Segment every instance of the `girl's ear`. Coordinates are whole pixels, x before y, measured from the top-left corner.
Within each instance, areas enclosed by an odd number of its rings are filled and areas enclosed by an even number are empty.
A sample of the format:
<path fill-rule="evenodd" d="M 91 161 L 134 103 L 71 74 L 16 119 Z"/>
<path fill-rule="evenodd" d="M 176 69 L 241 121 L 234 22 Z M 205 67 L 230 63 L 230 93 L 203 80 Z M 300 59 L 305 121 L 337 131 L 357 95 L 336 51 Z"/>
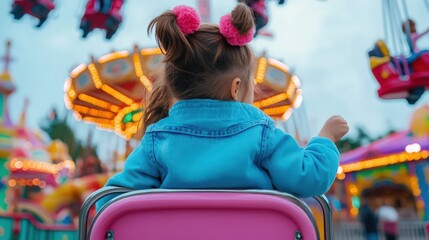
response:
<path fill-rule="evenodd" d="M 236 101 L 239 101 L 239 96 L 238 92 L 240 87 L 241 81 L 241 79 L 239 78 L 235 78 L 231 83 L 231 98 Z"/>

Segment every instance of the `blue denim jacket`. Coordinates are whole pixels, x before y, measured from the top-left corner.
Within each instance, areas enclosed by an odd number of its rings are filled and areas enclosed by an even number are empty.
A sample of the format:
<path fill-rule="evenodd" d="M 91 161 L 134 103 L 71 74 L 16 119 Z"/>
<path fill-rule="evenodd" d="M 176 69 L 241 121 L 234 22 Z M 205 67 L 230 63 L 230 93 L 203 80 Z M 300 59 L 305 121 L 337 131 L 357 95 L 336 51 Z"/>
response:
<path fill-rule="evenodd" d="M 274 121 L 257 108 L 251 105 L 239 102 L 196 99 L 192 100 L 179 101 L 172 106 L 168 117 L 148 127 L 147 131 L 140 144 L 128 157 L 123 171 L 110 178 L 105 186 L 118 186 L 136 189 L 163 188 L 172 189 L 274 189 L 303 197 L 325 194 L 334 181 L 339 163 L 339 153 L 333 142 L 327 138 L 315 137 L 307 144 L 306 148 L 300 147 L 293 137 L 275 127 Z M 108 198 L 99 201 L 98 206 L 104 205 Z"/>

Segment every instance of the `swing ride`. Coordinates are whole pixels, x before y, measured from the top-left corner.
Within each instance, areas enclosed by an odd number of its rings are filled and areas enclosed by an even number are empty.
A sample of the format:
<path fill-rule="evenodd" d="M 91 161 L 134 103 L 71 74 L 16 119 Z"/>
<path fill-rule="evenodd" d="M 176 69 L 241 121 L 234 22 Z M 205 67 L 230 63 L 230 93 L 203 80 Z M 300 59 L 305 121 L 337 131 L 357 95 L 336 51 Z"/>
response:
<path fill-rule="evenodd" d="M 106 39 L 111 39 L 119 27 L 122 21 L 122 17 L 121 10 L 124 0 L 88 0 L 85 6 L 85 10 L 81 19 L 79 27 L 83 32 L 82 37 L 86 38 L 91 31 L 95 29 L 100 29 L 106 31 Z M 27 14 L 40 20 L 36 27 L 41 27 L 47 19 L 49 14 L 55 7 L 54 0 L 14 0 L 10 12 L 17 21 Z"/>
<path fill-rule="evenodd" d="M 89 33 L 96 28 L 100 29 L 105 30 L 106 34 L 106 39 L 110 39 L 116 32 L 120 25 L 122 21 L 122 16 L 120 12 L 122 6 L 125 0 L 89 0 L 86 5 L 85 12 L 81 20 L 80 27 L 83 31 L 82 37 L 86 38 Z"/>
<path fill-rule="evenodd" d="M 96 29 L 104 30 L 106 39 L 111 39 L 121 25 L 123 17 L 122 18 L 121 10 L 125 0 L 87 0 L 83 14 L 81 18 L 79 27 L 82 31 L 82 37 L 86 38 L 90 32 Z M 40 20 L 37 27 L 41 27 L 47 19 L 50 12 L 55 9 L 54 0 L 14 0 L 10 12 L 17 21 L 27 14 Z M 255 24 L 256 28 L 255 35 L 259 35 L 271 37 L 274 35 L 273 34 L 263 29 L 268 23 L 269 18 L 265 0 L 238 0 L 238 2 L 244 2 L 251 8 L 254 14 Z M 197 0 L 197 4 L 203 22 L 210 22 L 210 0 Z M 286 0 L 276 0 L 279 5 L 283 5 Z"/>
<path fill-rule="evenodd" d="M 417 40 L 428 33 L 429 29 L 421 33 L 417 33 L 414 21 L 410 19 L 406 2 L 402 0 L 402 7 L 400 7 L 398 1 L 394 0 L 383 0 L 383 13 L 386 41 L 378 40 L 372 50 L 368 53 L 370 61 L 370 66 L 374 76 L 380 85 L 378 92 L 379 97 L 383 99 L 406 99 L 409 104 L 415 104 L 429 87 L 429 50 L 419 50 L 416 46 Z M 429 11 L 429 2 L 423 0 L 426 4 Z M 391 48 L 389 49 L 386 42 L 391 43 Z M 401 8 L 406 20 L 404 21 L 401 12 Z"/>
<path fill-rule="evenodd" d="M 30 15 L 40 20 L 36 27 L 41 27 L 43 24 L 47 19 L 48 15 L 55 7 L 53 0 L 14 0 L 11 11 L 10 13 L 15 17 L 13 18 L 18 20 L 20 19 L 26 14 Z"/>

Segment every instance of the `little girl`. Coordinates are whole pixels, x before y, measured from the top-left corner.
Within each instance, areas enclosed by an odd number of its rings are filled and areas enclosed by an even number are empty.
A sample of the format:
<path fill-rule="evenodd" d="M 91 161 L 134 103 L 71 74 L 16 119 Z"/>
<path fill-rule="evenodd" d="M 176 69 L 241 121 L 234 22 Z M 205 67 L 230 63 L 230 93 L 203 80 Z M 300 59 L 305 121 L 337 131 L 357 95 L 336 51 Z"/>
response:
<path fill-rule="evenodd" d="M 327 120 L 318 137 L 312 138 L 305 148 L 300 147 L 292 137 L 276 127 L 273 120 L 257 108 L 252 105 L 254 93 L 252 52 L 246 44 L 250 42 L 254 35 L 254 24 L 251 10 L 244 4 L 240 2 L 231 13 L 222 17 L 219 25 L 201 24 L 195 10 L 186 6 L 179 6 L 156 17 L 150 24 L 148 30 L 154 30 L 159 46 L 165 51 L 164 68 L 161 84 L 154 89 L 145 112 L 144 123 L 147 127 L 141 143 L 128 157 L 123 171 L 109 179 L 106 186 L 117 186 L 135 189 L 165 188 L 170 189 L 273 189 L 304 197 L 324 194 L 329 189 L 335 178 L 339 163 L 339 153 L 334 143 L 347 133 L 348 129 L 347 123 L 338 115 Z M 109 198 L 103 198 L 97 205 L 102 206 Z"/>

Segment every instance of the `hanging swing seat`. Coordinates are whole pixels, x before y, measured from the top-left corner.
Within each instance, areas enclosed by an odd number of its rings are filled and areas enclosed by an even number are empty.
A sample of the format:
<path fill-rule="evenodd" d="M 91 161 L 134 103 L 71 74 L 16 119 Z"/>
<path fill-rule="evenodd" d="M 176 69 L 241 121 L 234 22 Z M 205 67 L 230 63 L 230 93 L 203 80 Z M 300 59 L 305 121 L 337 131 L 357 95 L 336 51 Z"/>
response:
<path fill-rule="evenodd" d="M 55 3 L 54 5 L 53 0 L 14 0 L 12 6 L 10 13 L 15 17 L 13 18 L 18 20 L 20 19 L 26 14 L 30 15 L 40 20 L 37 26 L 35 27 L 41 27 L 46 20 L 48 16 L 48 15 L 55 7 Z"/>
<path fill-rule="evenodd" d="M 385 99 L 406 99 L 410 104 L 414 104 L 426 90 L 429 90 L 429 51 L 425 50 L 418 53 L 413 54 L 407 58 L 403 57 L 392 57 L 384 41 L 380 40 L 375 44 L 375 47 L 369 52 L 370 64 L 372 72 L 374 76 L 380 84 L 380 88 L 378 92 L 379 97 Z"/>
<path fill-rule="evenodd" d="M 111 5 L 107 11 L 100 9 L 99 2 L 105 0 L 89 0 L 86 5 L 85 12 L 81 20 L 80 27 L 83 31 L 82 37 L 86 38 L 89 33 L 90 32 L 95 29 L 101 29 L 106 31 L 106 39 L 110 39 L 116 32 L 118 28 L 122 21 L 122 16 L 120 12 L 121 8 L 123 4 L 124 0 L 111 0 Z"/>

